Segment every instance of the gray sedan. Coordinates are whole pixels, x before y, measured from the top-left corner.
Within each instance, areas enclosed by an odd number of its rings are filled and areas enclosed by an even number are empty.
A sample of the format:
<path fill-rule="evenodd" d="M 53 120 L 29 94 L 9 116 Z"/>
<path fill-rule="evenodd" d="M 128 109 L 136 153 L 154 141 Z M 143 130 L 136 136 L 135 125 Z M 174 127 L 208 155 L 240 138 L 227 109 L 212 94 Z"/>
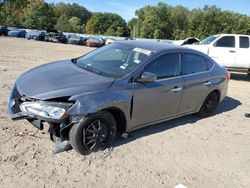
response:
<path fill-rule="evenodd" d="M 213 114 L 216 107 L 226 96 L 230 75 L 225 68 L 221 67 L 213 60 L 200 52 L 174 45 L 155 42 L 128 41 L 114 43 L 96 50 L 76 59 L 60 61 L 37 67 L 23 74 L 16 82 L 9 97 L 8 108 L 9 115 L 13 120 L 26 119 L 38 129 L 42 129 L 45 121 L 50 125 L 49 131 L 51 138 L 55 143 L 54 148 L 55 154 L 72 148 L 81 154 L 87 154 L 94 150 L 112 145 L 118 133 L 127 133 L 140 128 L 189 114 L 197 113 L 202 117 L 207 117 Z"/>

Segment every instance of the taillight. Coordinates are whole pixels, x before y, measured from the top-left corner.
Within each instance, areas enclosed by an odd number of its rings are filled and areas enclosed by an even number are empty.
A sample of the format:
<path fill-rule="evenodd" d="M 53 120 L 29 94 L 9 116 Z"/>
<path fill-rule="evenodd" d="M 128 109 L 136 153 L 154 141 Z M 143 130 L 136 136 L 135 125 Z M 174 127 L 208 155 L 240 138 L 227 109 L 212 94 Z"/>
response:
<path fill-rule="evenodd" d="M 227 72 L 226 75 L 227 82 L 228 81 L 230 80 L 230 72 Z"/>

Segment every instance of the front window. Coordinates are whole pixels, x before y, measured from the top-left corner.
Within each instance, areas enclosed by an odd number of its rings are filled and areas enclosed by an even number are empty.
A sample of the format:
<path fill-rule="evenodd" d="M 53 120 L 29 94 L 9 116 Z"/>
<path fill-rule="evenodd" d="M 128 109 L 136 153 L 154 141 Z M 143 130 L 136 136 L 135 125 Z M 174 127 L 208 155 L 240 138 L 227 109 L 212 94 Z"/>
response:
<path fill-rule="evenodd" d="M 177 53 L 173 53 L 175 54 L 167 54 L 160 57 L 155 60 L 144 69 L 144 72 L 150 72 L 156 74 L 158 80 L 159 79 L 163 79 L 168 78 L 175 77 L 180 75 L 180 69 L 179 54 Z"/>
<path fill-rule="evenodd" d="M 211 43 L 216 39 L 219 37 L 215 35 L 212 36 L 210 36 L 201 41 L 201 44 L 206 45 L 210 44 Z"/>
<path fill-rule="evenodd" d="M 225 36 L 221 38 L 215 43 L 216 48 L 217 47 L 232 48 L 236 47 L 235 46 L 235 37 L 233 36 Z"/>
<path fill-rule="evenodd" d="M 140 48 L 136 48 L 129 45 L 121 44 L 116 43 L 116 44 L 109 45 L 98 49 L 91 52 L 79 58 L 74 60 L 74 63 L 78 66 L 82 68 L 104 76 L 117 78 L 125 75 L 131 71 L 138 65 L 145 61 L 146 60 L 151 56 L 152 52 L 148 50 Z"/>

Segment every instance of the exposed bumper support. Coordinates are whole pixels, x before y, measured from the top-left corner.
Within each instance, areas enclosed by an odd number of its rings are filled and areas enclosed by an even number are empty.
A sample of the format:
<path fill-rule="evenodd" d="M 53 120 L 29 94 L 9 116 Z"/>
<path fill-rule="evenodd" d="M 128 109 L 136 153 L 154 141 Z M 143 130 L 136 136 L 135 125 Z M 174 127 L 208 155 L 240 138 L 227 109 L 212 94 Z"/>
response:
<path fill-rule="evenodd" d="M 70 150 L 71 149 L 72 149 L 70 142 L 67 140 L 68 141 L 64 141 L 60 142 L 62 141 L 57 141 L 54 145 L 53 150 L 53 154 L 55 154 Z"/>

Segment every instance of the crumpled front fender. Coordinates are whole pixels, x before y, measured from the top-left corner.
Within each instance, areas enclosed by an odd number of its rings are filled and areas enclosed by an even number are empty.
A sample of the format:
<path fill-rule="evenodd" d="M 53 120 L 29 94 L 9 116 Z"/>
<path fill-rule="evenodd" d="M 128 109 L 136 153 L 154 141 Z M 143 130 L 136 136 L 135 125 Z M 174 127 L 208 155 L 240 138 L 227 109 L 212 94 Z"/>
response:
<path fill-rule="evenodd" d="M 131 102 L 133 94 L 133 90 L 122 90 L 114 91 L 111 90 L 107 91 L 101 91 L 93 93 L 88 93 L 81 95 L 74 96 L 69 99 L 71 101 L 76 101 L 75 105 L 71 108 L 68 110 L 68 114 L 74 116 L 87 116 L 88 114 L 92 114 L 97 112 L 101 110 L 112 108 L 117 108 L 121 110 L 124 114 L 127 120 L 130 116 Z"/>

